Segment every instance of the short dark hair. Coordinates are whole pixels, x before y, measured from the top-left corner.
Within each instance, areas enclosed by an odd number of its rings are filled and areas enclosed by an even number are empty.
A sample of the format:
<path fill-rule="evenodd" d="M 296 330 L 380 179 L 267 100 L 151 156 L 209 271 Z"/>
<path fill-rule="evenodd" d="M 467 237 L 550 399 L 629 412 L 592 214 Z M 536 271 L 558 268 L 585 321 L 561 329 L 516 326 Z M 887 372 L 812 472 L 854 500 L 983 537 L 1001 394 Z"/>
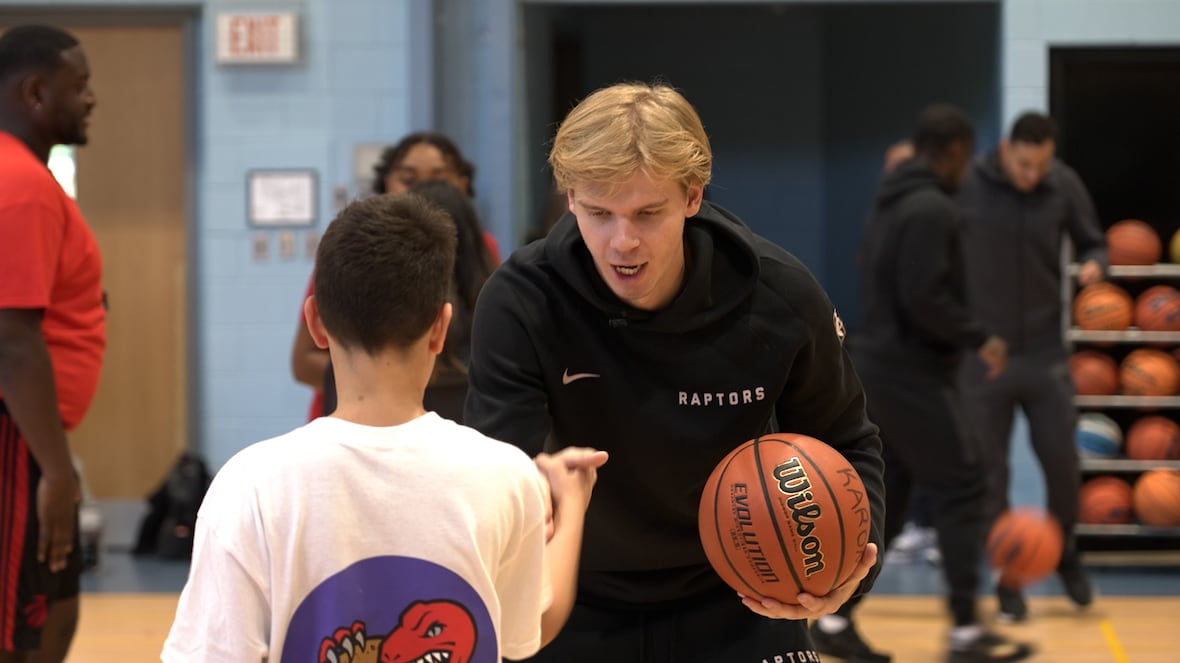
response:
<path fill-rule="evenodd" d="M 955 143 L 965 142 L 969 145 L 974 144 L 974 130 L 970 120 L 962 110 L 952 104 L 938 103 L 926 107 L 919 114 L 912 139 L 916 155 L 940 157 Z"/>
<path fill-rule="evenodd" d="M 407 348 L 422 337 L 434 322 L 448 295 L 455 256 L 456 232 L 454 224 L 443 210 L 416 195 L 407 193 L 371 197 L 351 203 L 341 211 L 325 232 L 317 251 L 314 281 L 314 293 L 324 326 L 337 342 L 346 347 L 359 347 L 371 355 L 390 347 Z"/>
<path fill-rule="evenodd" d="M 0 38 L 0 81 L 14 74 L 30 71 L 48 71 L 60 66 L 62 52 L 79 45 L 78 40 L 65 30 L 53 26 L 36 24 L 27 24 L 13 27 L 5 31 Z"/>
<path fill-rule="evenodd" d="M 386 180 L 390 172 L 402 162 L 411 148 L 422 143 L 430 144 L 438 149 L 451 168 L 459 175 L 468 178 L 468 194 L 474 196 L 475 166 L 467 160 L 454 142 L 444 134 L 432 131 L 420 131 L 408 134 L 397 143 L 385 149 L 374 169 L 375 179 L 373 183 L 374 193 L 383 194 L 387 192 Z"/>
<path fill-rule="evenodd" d="M 1021 142 L 1036 145 L 1040 145 L 1046 142 L 1057 140 L 1057 129 L 1056 122 L 1050 117 L 1044 114 L 1036 112 L 1026 112 L 1017 118 L 1013 124 L 1009 136 L 1009 143 Z"/>

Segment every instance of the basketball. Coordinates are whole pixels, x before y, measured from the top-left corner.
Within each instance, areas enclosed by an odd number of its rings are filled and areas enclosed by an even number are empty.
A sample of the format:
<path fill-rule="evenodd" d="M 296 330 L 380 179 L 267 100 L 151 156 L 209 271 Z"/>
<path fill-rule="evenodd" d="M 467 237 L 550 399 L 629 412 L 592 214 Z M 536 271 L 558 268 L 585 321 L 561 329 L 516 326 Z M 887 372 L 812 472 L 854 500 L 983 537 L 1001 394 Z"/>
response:
<path fill-rule="evenodd" d="M 1035 583 L 1051 574 L 1057 567 L 1063 552 L 1063 534 L 1060 526 L 1053 517 L 1041 509 L 1030 507 L 1017 507 L 1009 510 L 1000 516 L 990 530 L 987 540 L 987 554 L 993 569 L 999 571 L 999 584 L 1012 589 L 1018 589 Z"/>
<path fill-rule="evenodd" d="M 1171 419 L 1161 415 L 1149 415 L 1136 420 L 1130 427 L 1126 435 L 1125 453 L 1128 458 L 1136 460 L 1180 460 L 1180 425 Z"/>
<path fill-rule="evenodd" d="M 779 432 L 747 441 L 726 455 L 717 465 L 706 482 L 699 507 L 699 533 L 706 557 L 721 578 L 737 592 L 752 598 L 769 597 L 783 603 L 796 604 L 800 592 L 824 596 L 851 576 L 869 539 L 870 515 L 867 495 L 858 473 L 839 452 L 813 437 Z"/>
<path fill-rule="evenodd" d="M 1172 263 L 1180 263 L 1180 230 L 1177 230 L 1171 237 L 1169 248 L 1169 256 Z"/>
<path fill-rule="evenodd" d="M 1100 413 L 1086 413 L 1079 416 L 1075 436 L 1076 443 L 1080 457 L 1097 458 L 1112 458 L 1118 456 L 1123 444 L 1123 433 L 1118 424 L 1108 416 Z"/>
<path fill-rule="evenodd" d="M 1180 290 L 1168 285 L 1157 285 L 1149 288 L 1139 295 L 1135 300 L 1134 323 L 1139 328 L 1148 331 L 1180 331 Z"/>
<path fill-rule="evenodd" d="M 1148 470 L 1136 480 L 1133 491 L 1133 501 L 1135 513 L 1141 522 L 1147 525 L 1157 527 L 1180 527 L 1180 471 L 1160 469 Z"/>
<path fill-rule="evenodd" d="M 1126 480 L 1113 476 L 1098 476 L 1083 483 L 1079 492 L 1079 521 L 1088 524 L 1128 524 L 1134 521 L 1132 486 Z"/>
<path fill-rule="evenodd" d="M 1162 244 L 1158 235 L 1150 225 L 1138 219 L 1125 219 L 1112 224 L 1106 232 L 1110 265 L 1152 265 L 1160 260 L 1162 253 Z"/>
<path fill-rule="evenodd" d="M 1140 348 L 1132 351 L 1123 360 L 1120 367 L 1120 382 L 1124 394 L 1138 396 L 1173 396 L 1180 388 L 1180 365 L 1172 355 L 1164 351 L 1148 348 Z"/>
<path fill-rule="evenodd" d="M 1112 357 L 1106 354 L 1091 350 L 1083 350 L 1073 354 L 1070 359 L 1070 368 L 1077 395 L 1110 395 L 1117 394 L 1119 390 L 1119 372 L 1118 365 Z"/>
<path fill-rule="evenodd" d="M 1099 330 L 1118 331 L 1127 329 L 1132 324 L 1134 311 L 1133 300 L 1123 288 L 1107 282 L 1099 282 L 1084 287 L 1076 296 L 1073 305 L 1074 323 L 1083 330 Z"/>

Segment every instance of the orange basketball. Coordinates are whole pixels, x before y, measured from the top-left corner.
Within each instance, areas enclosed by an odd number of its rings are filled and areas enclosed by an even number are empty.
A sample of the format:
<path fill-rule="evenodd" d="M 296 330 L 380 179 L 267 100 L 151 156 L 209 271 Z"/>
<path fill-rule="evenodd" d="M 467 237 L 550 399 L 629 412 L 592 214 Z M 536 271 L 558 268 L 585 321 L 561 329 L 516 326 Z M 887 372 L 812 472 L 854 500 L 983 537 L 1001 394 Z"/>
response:
<path fill-rule="evenodd" d="M 1074 299 L 1073 310 L 1075 324 L 1083 330 L 1110 330 L 1114 331 L 1125 330 L 1131 325 L 1133 318 L 1133 299 L 1123 288 L 1107 282 L 1099 282 L 1084 287 Z"/>
<path fill-rule="evenodd" d="M 1070 359 L 1070 368 L 1077 395 L 1112 395 L 1119 392 L 1119 371 L 1118 366 L 1114 359 L 1106 354 L 1091 350 L 1083 350 L 1073 354 Z"/>
<path fill-rule="evenodd" d="M 1133 491 L 1133 502 L 1135 512 L 1141 522 L 1147 525 L 1158 527 L 1180 527 L 1180 470 L 1153 469 L 1144 473 L 1136 480 Z"/>
<path fill-rule="evenodd" d="M 1149 415 L 1136 420 L 1129 429 L 1125 437 L 1125 452 L 1128 458 L 1138 460 L 1180 460 L 1180 425 L 1171 419 L 1161 415 Z"/>
<path fill-rule="evenodd" d="M 1151 265 L 1157 263 L 1162 255 L 1162 243 L 1156 231 L 1146 222 L 1136 219 L 1125 219 L 1111 225 L 1106 232 L 1109 260 L 1111 265 Z"/>
<path fill-rule="evenodd" d="M 1120 381 L 1123 393 L 1127 395 L 1144 396 L 1168 396 L 1176 394 L 1180 387 L 1180 364 L 1170 353 L 1150 348 L 1140 348 L 1134 350 L 1125 357 L 1120 366 Z"/>
<path fill-rule="evenodd" d="M 1180 331 L 1180 290 L 1168 285 L 1157 285 L 1147 289 L 1135 299 L 1134 324 L 1141 329 L 1149 331 Z"/>
<path fill-rule="evenodd" d="M 801 591 L 824 596 L 850 577 L 868 541 L 870 524 L 869 502 L 859 475 L 841 454 L 816 438 L 780 432 L 751 440 L 734 449 L 719 462 L 706 482 L 699 506 L 699 533 L 706 557 L 723 580 L 736 591 L 753 598 L 770 597 L 780 602 L 795 604 Z"/>
<path fill-rule="evenodd" d="M 1133 522 L 1134 518 L 1132 494 L 1132 486 L 1126 480 L 1113 476 L 1098 476 L 1083 483 L 1079 492 L 1079 522 L 1090 524 L 1128 524 Z"/>
<path fill-rule="evenodd" d="M 991 529 L 987 541 L 987 553 L 992 567 L 998 571 L 1000 584 L 1015 589 L 1033 584 L 1046 577 L 1056 569 L 1063 551 L 1063 534 L 1060 526 L 1052 516 L 1043 510 L 1031 507 L 1020 507 L 1011 509 L 1000 516 Z"/>

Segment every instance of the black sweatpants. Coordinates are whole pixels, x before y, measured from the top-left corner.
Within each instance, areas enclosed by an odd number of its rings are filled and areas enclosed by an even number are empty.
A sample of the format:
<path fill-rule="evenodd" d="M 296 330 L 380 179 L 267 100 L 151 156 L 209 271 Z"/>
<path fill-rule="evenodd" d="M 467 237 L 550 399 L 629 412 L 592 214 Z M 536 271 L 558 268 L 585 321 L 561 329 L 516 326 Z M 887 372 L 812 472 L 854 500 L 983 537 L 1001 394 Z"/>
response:
<path fill-rule="evenodd" d="M 1065 350 L 1056 349 L 1039 353 L 1009 356 L 1006 372 L 991 381 L 984 376 L 981 362 L 970 360 L 964 365 L 962 385 L 968 422 L 979 433 L 988 471 L 989 523 L 1008 507 L 1010 476 L 1010 440 L 1015 408 L 1020 407 L 1028 421 L 1031 446 L 1038 460 L 1045 479 L 1048 509 L 1064 528 L 1067 544 L 1062 564 L 1072 564 L 1076 558 L 1073 530 L 1078 518 L 1078 496 L 1081 479 L 1075 433 L 1078 415 L 1073 400 L 1075 392 Z"/>
<path fill-rule="evenodd" d="M 921 489 L 927 498 L 942 557 L 943 572 L 948 588 L 948 605 L 956 626 L 976 623 L 976 603 L 987 523 L 985 477 L 977 442 L 966 427 L 955 373 L 936 369 L 923 371 L 857 356 L 856 369 L 865 388 L 869 418 L 880 427 L 885 465 L 886 511 L 884 542 L 886 549 L 903 527 L 912 490 Z M 853 599 L 836 613 L 849 618 L 859 599 Z"/>
<path fill-rule="evenodd" d="M 611 609 L 579 603 L 575 605 L 569 620 L 555 640 L 528 661 L 532 663 L 736 663 L 818 663 L 821 659 L 812 644 L 805 621 L 779 620 L 764 618 L 747 609 L 733 591 L 723 590 L 692 603 L 664 609 Z"/>

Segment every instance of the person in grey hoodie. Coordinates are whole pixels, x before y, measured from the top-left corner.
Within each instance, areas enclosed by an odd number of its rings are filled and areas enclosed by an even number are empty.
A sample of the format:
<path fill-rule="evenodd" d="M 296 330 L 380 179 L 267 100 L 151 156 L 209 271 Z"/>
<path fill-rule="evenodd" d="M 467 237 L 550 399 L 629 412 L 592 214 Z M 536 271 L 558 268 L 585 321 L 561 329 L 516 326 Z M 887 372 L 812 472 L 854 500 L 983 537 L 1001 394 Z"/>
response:
<path fill-rule="evenodd" d="M 1029 422 L 1031 444 L 1044 473 L 1049 511 L 1057 518 L 1066 535 L 1066 545 L 1058 570 L 1069 598 L 1080 607 L 1092 603 L 1092 588 L 1080 562 L 1072 532 L 1078 518 L 1079 464 L 1075 441 L 1076 410 L 1062 323 L 1063 309 L 1061 252 L 1065 236 L 1071 238 L 1079 264 L 1078 284 L 1085 285 L 1101 280 L 1108 262 L 1105 239 L 1092 201 L 1077 172 L 1055 158 L 1056 126 L 1049 116 L 1029 112 L 1017 118 L 1006 141 L 974 162 L 957 197 L 964 224 L 968 294 L 974 316 L 1005 339 L 1011 352 L 1009 369 L 997 380 L 986 379 L 982 362 L 966 362 L 963 368 L 963 390 L 969 419 L 982 437 L 988 458 L 990 515 L 993 519 L 1007 508 L 1009 484 L 1009 443 L 1015 407 L 1020 407 Z M 1001 620 L 1021 621 L 1027 618 L 1027 605 L 1018 590 L 1004 588 L 1001 582 L 997 587 Z"/>
<path fill-rule="evenodd" d="M 1009 641 L 985 629 L 977 615 L 977 592 L 981 584 L 982 546 L 987 524 L 985 473 L 972 432 L 965 426 L 957 387 L 959 365 L 966 354 L 976 355 L 994 378 L 1005 370 L 1006 344 L 972 316 L 966 300 L 965 271 L 958 214 L 952 197 L 969 165 L 975 138 L 972 124 L 959 108 L 937 103 L 919 113 L 912 142 L 915 155 L 884 175 L 863 231 L 860 256 L 863 321 L 850 354 L 865 387 L 870 419 L 880 427 L 885 462 L 886 512 L 884 539 L 886 549 L 903 527 L 912 491 L 921 490 L 929 501 L 948 591 L 947 600 L 952 619 L 947 660 L 951 663 L 982 663 L 1020 660 L 1032 654 L 1031 646 Z M 856 663 L 884 663 L 892 657 L 872 649 L 858 634 L 852 619 L 860 598 L 854 598 L 833 615 L 818 618 L 811 630 L 819 652 Z"/>

